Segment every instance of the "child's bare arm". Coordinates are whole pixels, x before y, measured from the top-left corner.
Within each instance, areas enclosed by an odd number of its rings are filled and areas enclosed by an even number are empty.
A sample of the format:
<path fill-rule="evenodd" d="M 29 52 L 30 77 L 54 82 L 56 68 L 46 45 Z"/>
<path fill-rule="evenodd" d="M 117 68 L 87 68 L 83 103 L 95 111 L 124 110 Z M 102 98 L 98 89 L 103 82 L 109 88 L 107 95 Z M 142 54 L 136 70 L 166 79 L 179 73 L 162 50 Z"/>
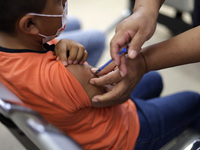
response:
<path fill-rule="evenodd" d="M 100 93 L 100 95 L 105 93 L 106 91 L 106 87 L 104 86 L 94 86 L 89 83 L 89 81 L 93 76 L 92 71 L 91 73 L 91 68 L 93 68 L 89 65 L 85 64 L 83 65 L 71 65 L 67 66 L 67 68 L 74 76 L 80 83 L 84 89 L 88 96 L 91 101 L 92 105 L 92 106 L 97 107 L 104 107 L 107 105 L 103 104 L 104 105 L 100 104 L 101 105 L 97 104 L 93 104 L 91 99 L 93 99 L 91 98 L 98 94 L 99 95 Z"/>

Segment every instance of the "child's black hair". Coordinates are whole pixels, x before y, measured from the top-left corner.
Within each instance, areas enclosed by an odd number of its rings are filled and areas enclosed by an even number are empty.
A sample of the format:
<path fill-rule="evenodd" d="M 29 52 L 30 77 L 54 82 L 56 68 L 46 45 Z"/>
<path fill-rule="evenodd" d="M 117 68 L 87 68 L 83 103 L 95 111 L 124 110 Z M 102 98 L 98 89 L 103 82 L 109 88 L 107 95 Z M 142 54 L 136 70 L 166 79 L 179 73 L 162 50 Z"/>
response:
<path fill-rule="evenodd" d="M 13 33 L 15 29 L 15 24 L 17 21 L 19 19 L 26 14 L 31 12 L 36 13 L 40 13 L 44 10 L 46 3 L 47 0 L 0 0 L 0 7 L 1 5 L 0 14 L 0 31 L 8 33 Z"/>

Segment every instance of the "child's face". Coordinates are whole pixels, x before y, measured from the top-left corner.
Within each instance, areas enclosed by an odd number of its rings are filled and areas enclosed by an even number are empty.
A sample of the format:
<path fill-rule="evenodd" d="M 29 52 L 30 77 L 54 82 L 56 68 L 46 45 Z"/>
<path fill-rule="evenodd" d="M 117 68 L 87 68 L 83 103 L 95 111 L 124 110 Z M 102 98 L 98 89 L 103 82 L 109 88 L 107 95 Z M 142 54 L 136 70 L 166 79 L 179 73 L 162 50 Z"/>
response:
<path fill-rule="evenodd" d="M 62 18 L 52 17 L 40 17 L 39 20 L 41 22 L 39 27 L 40 31 L 39 31 L 40 33 L 48 36 L 53 35 L 57 32 L 57 31 L 62 25 Z M 65 6 L 65 4 L 67 0 L 47 0 L 46 6 L 43 12 L 42 13 L 42 14 L 57 15 L 61 15 L 63 14 L 63 10 Z"/>

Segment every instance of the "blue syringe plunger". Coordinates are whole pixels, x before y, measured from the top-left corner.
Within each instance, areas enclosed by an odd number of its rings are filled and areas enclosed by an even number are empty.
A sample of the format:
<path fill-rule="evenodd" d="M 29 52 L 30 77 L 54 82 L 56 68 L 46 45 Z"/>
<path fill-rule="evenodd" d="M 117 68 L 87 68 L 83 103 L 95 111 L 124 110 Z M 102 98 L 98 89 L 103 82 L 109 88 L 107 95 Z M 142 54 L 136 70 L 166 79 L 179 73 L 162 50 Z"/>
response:
<path fill-rule="evenodd" d="M 107 62 L 96 71 L 93 75 L 96 75 L 107 66 L 114 60 L 112 59 L 111 59 Z M 122 50 L 117 54 L 120 56 L 124 53 L 128 52 L 127 51 L 127 49 L 126 48 L 122 48 Z"/>

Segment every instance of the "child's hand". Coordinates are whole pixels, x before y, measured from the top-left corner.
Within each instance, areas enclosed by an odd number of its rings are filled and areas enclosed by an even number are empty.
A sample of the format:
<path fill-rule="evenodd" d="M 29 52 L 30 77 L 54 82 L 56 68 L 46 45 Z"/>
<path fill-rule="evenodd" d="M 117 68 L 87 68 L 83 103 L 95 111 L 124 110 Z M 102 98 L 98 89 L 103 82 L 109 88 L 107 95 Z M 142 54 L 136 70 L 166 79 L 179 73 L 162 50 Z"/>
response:
<path fill-rule="evenodd" d="M 64 66 L 67 66 L 71 64 L 83 64 L 86 60 L 88 56 L 88 54 L 84 47 L 84 46 L 77 42 L 73 40 L 63 39 L 56 44 L 55 49 L 55 55 L 57 56 L 57 60 L 61 60 Z"/>

